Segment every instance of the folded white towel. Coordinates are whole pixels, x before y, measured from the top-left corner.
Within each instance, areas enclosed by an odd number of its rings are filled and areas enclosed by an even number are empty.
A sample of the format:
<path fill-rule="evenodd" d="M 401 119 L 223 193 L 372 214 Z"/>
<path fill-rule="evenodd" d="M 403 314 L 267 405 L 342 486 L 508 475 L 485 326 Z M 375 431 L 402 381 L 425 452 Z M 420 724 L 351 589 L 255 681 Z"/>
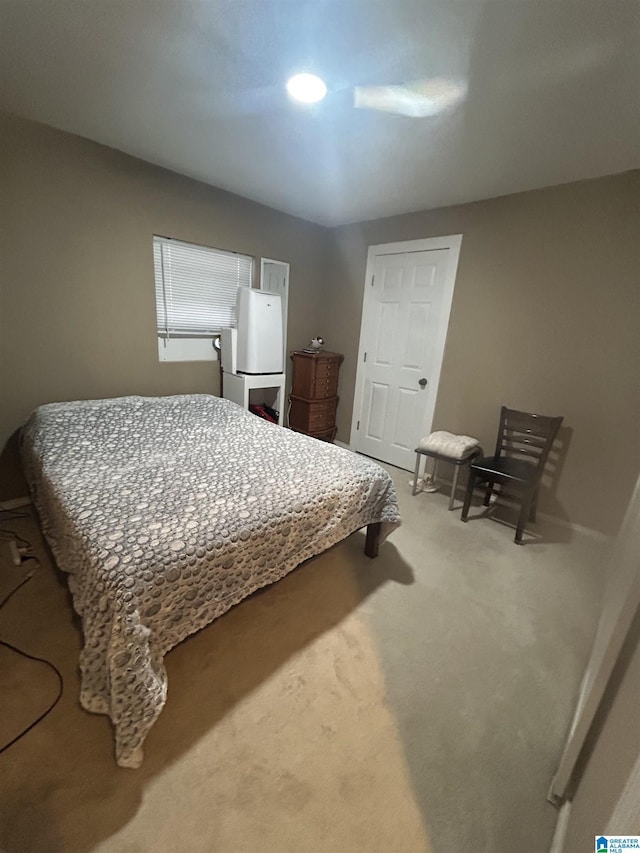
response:
<path fill-rule="evenodd" d="M 460 459 L 467 455 L 470 451 L 479 446 L 479 441 L 475 438 L 464 435 L 456 435 L 446 431 L 437 431 L 420 440 L 419 448 L 423 450 L 429 450 L 454 459 Z"/>

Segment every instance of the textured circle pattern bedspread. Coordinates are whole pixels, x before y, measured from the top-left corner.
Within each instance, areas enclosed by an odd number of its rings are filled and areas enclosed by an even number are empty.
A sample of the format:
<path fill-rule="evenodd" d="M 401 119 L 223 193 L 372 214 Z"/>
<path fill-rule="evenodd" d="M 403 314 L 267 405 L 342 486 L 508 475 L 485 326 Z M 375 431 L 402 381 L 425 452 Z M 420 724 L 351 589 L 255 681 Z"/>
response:
<path fill-rule="evenodd" d="M 400 523 L 395 491 L 389 475 L 377 464 L 345 450 L 265 422 L 228 401 L 204 394 L 154 398 L 140 397 L 47 404 L 36 409 L 22 431 L 23 464 L 42 527 L 60 569 L 67 571 L 75 608 L 82 618 L 84 645 L 81 655 L 81 703 L 86 710 L 109 715 L 115 730 L 116 758 L 120 766 L 137 767 L 142 760 L 142 743 L 166 701 L 167 681 L 163 658 L 172 647 L 219 616 L 256 589 L 280 579 L 309 557 L 316 555 L 365 525 L 382 521 L 382 539 Z"/>

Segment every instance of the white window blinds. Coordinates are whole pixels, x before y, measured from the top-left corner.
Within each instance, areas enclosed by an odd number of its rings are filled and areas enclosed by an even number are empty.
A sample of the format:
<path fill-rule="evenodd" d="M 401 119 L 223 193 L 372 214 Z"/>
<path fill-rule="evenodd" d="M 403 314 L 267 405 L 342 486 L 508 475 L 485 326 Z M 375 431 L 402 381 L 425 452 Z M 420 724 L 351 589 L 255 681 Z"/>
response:
<path fill-rule="evenodd" d="M 236 325 L 235 311 L 238 286 L 251 287 L 252 257 L 182 242 L 169 238 L 154 236 L 153 241 L 157 322 L 158 335 L 166 338 L 210 336 L 219 332 L 222 328 Z"/>

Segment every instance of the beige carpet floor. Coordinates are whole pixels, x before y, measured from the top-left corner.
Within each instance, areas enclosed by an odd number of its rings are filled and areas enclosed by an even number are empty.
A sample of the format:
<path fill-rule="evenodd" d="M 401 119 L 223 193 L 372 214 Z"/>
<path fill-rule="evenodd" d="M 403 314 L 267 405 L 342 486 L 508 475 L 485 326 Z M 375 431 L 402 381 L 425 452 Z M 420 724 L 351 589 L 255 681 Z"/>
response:
<path fill-rule="evenodd" d="M 362 555 L 364 536 L 361 532 L 240 605 L 168 654 L 169 699 L 147 741 L 143 767 L 136 771 L 120 769 L 114 764 L 110 723 L 79 708 L 77 663 L 81 636 L 62 574 L 51 567 L 32 519 L 10 522 L 36 544 L 42 567 L 0 613 L 0 638 L 54 662 L 64 674 L 64 696 L 45 721 L 0 756 L 0 848 L 7 853 L 174 853 L 548 853 L 557 812 L 544 799 L 566 734 L 598 614 L 604 544 L 551 528 L 522 548 L 513 545 L 511 529 L 484 517 L 461 525 L 458 512 L 448 512 L 446 494 L 410 494 L 408 473 L 390 469 L 396 479 L 404 521 L 372 562 Z M 48 705 L 57 687 L 53 673 L 0 647 L 0 742 L 5 742 Z M 0 598 L 25 574 L 11 565 L 4 549 L 0 558 Z"/>

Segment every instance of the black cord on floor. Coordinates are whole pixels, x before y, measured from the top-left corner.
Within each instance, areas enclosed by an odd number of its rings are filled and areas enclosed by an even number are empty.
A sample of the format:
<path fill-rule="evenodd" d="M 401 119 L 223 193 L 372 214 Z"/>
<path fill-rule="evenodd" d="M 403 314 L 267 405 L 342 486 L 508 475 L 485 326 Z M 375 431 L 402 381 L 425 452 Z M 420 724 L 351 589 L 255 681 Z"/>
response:
<path fill-rule="evenodd" d="M 4 528 L 0 528 L 0 541 L 10 541 L 14 540 L 18 543 L 19 547 L 29 550 L 31 549 L 30 543 L 14 531 Z M 31 558 L 35 560 L 35 557 Z"/>
<path fill-rule="evenodd" d="M 7 642 L 0 640 L 0 646 L 3 646 L 24 657 L 37 662 L 43 663 L 48 667 L 56 674 L 58 681 L 58 692 L 55 698 L 48 708 L 36 719 L 11 740 L 0 747 L 0 754 L 2 753 L 23 737 L 47 716 L 55 707 L 58 703 L 63 693 L 63 678 L 60 672 L 54 664 L 44 659 L 30 654 L 18 648 Z"/>
<path fill-rule="evenodd" d="M 32 655 L 1 639 L 0 645 L 28 659 L 44 664 L 56 674 L 58 681 L 58 692 L 54 700 L 46 710 L 9 742 L 0 746 L 0 755 L 28 733 L 52 711 L 58 703 L 62 695 L 64 684 L 62 675 L 56 666 L 48 660 Z M 32 569 L 0 603 L 0 611 L 9 601 L 35 574 L 35 569 Z M 36 569 L 40 563 L 35 557 L 28 555 L 22 558 L 23 563 L 29 560 L 36 560 Z M 15 536 L 22 542 L 24 547 L 31 549 L 30 543 L 21 537 Z M 6 538 L 0 536 L 0 539 Z"/>
<path fill-rule="evenodd" d="M 17 593 L 19 589 L 29 581 L 33 577 L 34 571 L 32 571 L 24 577 L 21 581 L 0 603 L 0 610 L 4 607 L 13 596 Z"/>

